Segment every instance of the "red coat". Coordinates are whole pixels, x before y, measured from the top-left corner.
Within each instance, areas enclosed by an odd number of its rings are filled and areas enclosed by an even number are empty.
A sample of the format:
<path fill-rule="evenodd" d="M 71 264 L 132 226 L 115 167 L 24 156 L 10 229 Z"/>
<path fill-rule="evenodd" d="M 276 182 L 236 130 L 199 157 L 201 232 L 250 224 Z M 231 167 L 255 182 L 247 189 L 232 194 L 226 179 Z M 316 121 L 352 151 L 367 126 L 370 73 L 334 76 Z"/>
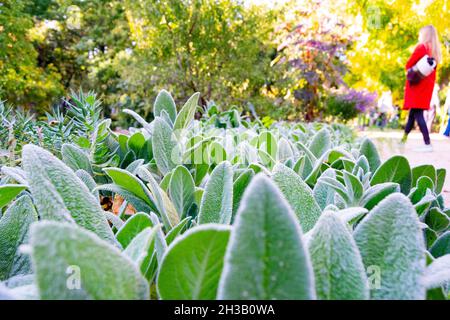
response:
<path fill-rule="evenodd" d="M 412 85 L 406 80 L 404 101 L 404 110 L 415 109 L 421 109 L 428 110 L 430 107 L 430 103 L 432 96 L 436 78 L 436 69 L 430 75 L 420 81 L 418 84 Z M 413 53 L 409 59 L 406 65 L 406 70 L 414 66 L 423 56 L 427 54 L 431 57 L 431 51 L 423 44 L 418 44 Z"/>

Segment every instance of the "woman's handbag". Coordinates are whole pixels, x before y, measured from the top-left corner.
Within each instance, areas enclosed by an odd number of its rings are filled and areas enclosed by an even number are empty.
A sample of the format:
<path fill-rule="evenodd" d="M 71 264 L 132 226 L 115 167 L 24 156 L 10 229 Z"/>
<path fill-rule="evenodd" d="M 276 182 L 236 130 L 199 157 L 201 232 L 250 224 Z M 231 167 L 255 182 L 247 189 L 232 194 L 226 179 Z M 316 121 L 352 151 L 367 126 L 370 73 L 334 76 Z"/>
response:
<path fill-rule="evenodd" d="M 410 85 L 414 85 L 417 84 L 423 79 L 432 73 L 435 69 L 437 64 L 436 63 L 435 59 L 426 55 L 420 59 L 412 68 L 408 69 L 407 74 L 407 80 L 409 81 Z"/>

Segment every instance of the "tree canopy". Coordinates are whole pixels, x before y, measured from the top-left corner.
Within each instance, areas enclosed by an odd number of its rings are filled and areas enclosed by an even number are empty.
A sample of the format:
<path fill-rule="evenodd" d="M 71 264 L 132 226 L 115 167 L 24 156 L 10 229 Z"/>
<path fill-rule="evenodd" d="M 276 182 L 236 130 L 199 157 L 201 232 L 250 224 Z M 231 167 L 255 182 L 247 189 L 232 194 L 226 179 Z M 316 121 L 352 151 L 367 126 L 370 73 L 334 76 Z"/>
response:
<path fill-rule="evenodd" d="M 278 6 L 268 6 L 264 3 L 234 0 L 143 0 L 139 1 L 101 0 L 2 0 L 0 6 L 0 100 L 41 113 L 50 109 L 72 90 L 95 90 L 101 98 L 106 112 L 115 115 L 122 107 L 131 108 L 151 118 L 151 106 L 158 91 L 163 88 L 171 91 L 178 100 L 183 101 L 195 92 L 200 92 L 202 105 L 212 100 L 226 110 L 233 105 L 245 108 L 249 102 L 254 105 L 259 113 L 281 118 L 308 120 L 326 115 L 326 102 L 329 97 L 346 90 L 379 92 L 390 89 L 397 104 L 402 102 L 405 76 L 404 65 L 416 42 L 418 31 L 422 26 L 433 23 L 439 32 L 443 48 L 444 59 L 439 69 L 439 85 L 447 87 L 450 76 L 450 25 L 447 21 L 448 0 L 429 1 L 397 0 L 388 1 L 338 0 L 314 0 L 288 1 Z M 359 96 L 355 91 L 351 91 L 348 96 Z"/>

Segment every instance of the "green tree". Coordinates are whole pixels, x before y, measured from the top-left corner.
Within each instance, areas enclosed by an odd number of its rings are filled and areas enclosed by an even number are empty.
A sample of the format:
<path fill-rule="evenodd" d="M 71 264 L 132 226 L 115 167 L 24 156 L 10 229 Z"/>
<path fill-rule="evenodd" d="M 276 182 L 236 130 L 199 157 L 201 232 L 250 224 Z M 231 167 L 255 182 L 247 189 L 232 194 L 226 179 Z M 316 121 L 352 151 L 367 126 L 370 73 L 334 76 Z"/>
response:
<path fill-rule="evenodd" d="M 128 25 L 122 1 L 95 0 L 89 1 L 78 0 L 78 1 L 61 0 L 57 1 L 35 1 L 35 7 L 31 9 L 36 22 L 32 32 L 35 46 L 39 53 L 39 62 L 43 67 L 53 66 L 61 76 L 61 83 L 66 93 L 71 89 L 77 89 L 81 87 L 86 90 L 91 89 L 95 90 L 103 100 L 105 105 L 114 106 L 117 102 L 117 94 L 123 90 L 121 79 L 115 64 L 116 56 L 131 44 Z"/>
<path fill-rule="evenodd" d="M 405 79 L 405 73 L 404 66 L 409 56 L 417 43 L 419 29 L 428 24 L 433 24 L 440 34 L 443 45 L 443 59 L 438 72 L 440 85 L 448 82 L 450 74 L 450 57 L 449 53 L 450 27 L 448 17 L 449 4 L 447 0 L 424 1 L 419 2 L 410 0 L 378 1 L 369 1 L 357 0 L 350 2 L 348 9 L 355 15 L 360 14 L 362 21 L 361 37 L 347 54 L 351 66 L 351 70 L 346 79 L 348 83 L 355 87 L 361 87 L 379 91 L 389 89 L 393 92 L 394 100 L 401 104 L 403 97 L 403 91 Z"/>
<path fill-rule="evenodd" d="M 39 54 L 31 41 L 29 32 L 33 25 L 33 18 L 27 10 L 32 3 L 27 0 L 1 1 L 0 12 L 0 98 L 8 100 L 8 102 L 30 108 L 37 107 L 50 104 L 54 97 L 61 95 L 63 91 L 60 82 L 60 75 L 51 63 L 44 67 L 40 65 L 38 60 Z"/>
<path fill-rule="evenodd" d="M 135 1 L 125 1 L 126 11 L 134 45 L 124 53 L 120 68 L 120 73 L 125 83 L 130 99 L 140 101 L 144 109 L 149 113 L 154 96 L 163 87 L 172 92 L 174 96 L 183 100 L 195 92 L 200 91 L 202 104 L 209 100 L 215 100 L 226 105 L 233 103 L 261 102 L 261 89 L 269 80 L 270 61 L 273 50 L 269 42 L 272 29 L 273 14 L 259 6 L 246 7 L 240 1 L 226 0 L 169 0 L 155 1 L 151 0 Z"/>

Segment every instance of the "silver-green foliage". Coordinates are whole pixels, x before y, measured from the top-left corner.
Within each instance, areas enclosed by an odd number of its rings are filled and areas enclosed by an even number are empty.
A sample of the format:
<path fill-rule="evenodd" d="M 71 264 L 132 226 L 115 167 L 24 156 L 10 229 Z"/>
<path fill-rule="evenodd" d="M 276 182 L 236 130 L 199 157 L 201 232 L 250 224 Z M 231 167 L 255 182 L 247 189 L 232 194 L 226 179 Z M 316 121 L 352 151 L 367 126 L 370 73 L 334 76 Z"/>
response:
<path fill-rule="evenodd" d="M 325 152 L 331 148 L 331 137 L 329 131 L 326 129 L 321 129 L 314 135 L 310 144 L 309 147 L 310 150 L 313 155 L 318 158 L 322 156 Z"/>
<path fill-rule="evenodd" d="M 161 90 L 158 94 L 155 100 L 154 105 L 153 112 L 155 117 L 159 117 L 161 116 L 163 111 L 165 111 L 169 117 L 172 122 L 176 122 L 175 121 L 177 114 L 176 106 L 174 100 L 171 95 L 170 93 L 165 90 Z"/>
<path fill-rule="evenodd" d="M 32 249 L 32 257 L 39 293 L 41 299 L 120 299 L 149 299 L 149 289 L 147 283 L 133 263 L 115 247 L 102 240 L 93 233 L 75 225 L 62 222 L 45 221 L 32 225 L 30 241 Z"/>
<path fill-rule="evenodd" d="M 5 206 L 9 203 L 18 195 L 24 190 L 28 187 L 25 185 L 6 184 L 0 186 L 0 209 Z"/>
<path fill-rule="evenodd" d="M 366 138 L 361 144 L 360 149 L 360 154 L 365 156 L 368 161 L 370 169 L 373 172 L 377 171 L 376 170 L 379 166 L 381 162 L 379 154 L 375 145 L 370 139 Z"/>
<path fill-rule="evenodd" d="M 92 167 L 88 156 L 82 149 L 75 145 L 71 144 L 64 144 L 61 149 L 62 158 L 66 165 L 70 167 L 72 170 L 76 171 L 82 169 L 90 173 L 92 172 Z"/>
<path fill-rule="evenodd" d="M 231 220 L 233 200 L 233 174 L 230 162 L 224 161 L 215 168 L 211 174 L 205 188 L 201 201 L 199 216 L 199 223 L 203 224 L 206 223 L 218 223 L 229 224 Z"/>
<path fill-rule="evenodd" d="M 397 155 L 392 157 L 378 167 L 376 171 L 375 171 L 371 180 L 371 186 L 378 184 L 388 182 L 394 182 L 399 184 L 401 190 L 403 194 L 408 194 L 411 188 L 412 182 L 412 174 L 410 166 L 408 161 L 405 157 Z"/>
<path fill-rule="evenodd" d="M 301 225 L 304 232 L 306 232 L 312 229 L 317 221 L 321 213 L 321 210 L 317 203 L 309 186 L 304 182 L 300 176 L 291 169 L 281 164 L 277 164 L 274 168 L 272 177 L 275 182 L 293 209 Z"/>
<path fill-rule="evenodd" d="M 220 299 L 259 299 L 263 300 L 276 299 L 315 299 L 313 272 L 309 256 L 302 239 L 302 232 L 299 224 L 291 208 L 281 193 L 271 180 L 261 174 L 253 178 L 245 193 L 238 211 L 225 258 L 225 264 L 220 283 L 218 297 Z"/>
<path fill-rule="evenodd" d="M 319 178 L 316 183 L 313 190 L 313 194 L 316 201 L 322 210 L 328 205 L 330 204 L 334 204 L 335 194 L 335 193 L 334 189 L 325 183 L 322 182 L 320 178 Z M 335 171 L 332 169 L 328 169 L 320 176 L 323 177 L 329 177 L 333 179 L 337 178 L 336 177 Z"/>
<path fill-rule="evenodd" d="M 408 198 L 400 193 L 395 193 L 380 202 L 356 228 L 354 234 L 355 240 L 360 250 L 363 261 L 366 268 L 372 268 L 379 271 L 380 280 L 379 285 L 371 288 L 371 299 L 425 299 L 425 288 L 421 279 L 425 270 L 425 245 L 420 223 L 417 214 Z"/>
<path fill-rule="evenodd" d="M 315 276 L 315 286 L 318 299 L 329 300 L 340 300 L 369 299 L 369 294 L 368 283 L 363 263 L 358 249 L 348 228 L 338 216 L 339 212 L 325 211 L 322 215 L 311 233 L 308 244 Z"/>
<path fill-rule="evenodd" d="M 150 218 L 148 214 L 142 213 L 136 213 L 125 222 L 120 229 L 116 232 L 116 237 L 118 241 L 122 246 L 125 249 L 137 235 L 145 229 L 154 225 Z"/>
<path fill-rule="evenodd" d="M 41 219 L 70 222 L 74 222 L 87 229 L 96 233 L 99 237 L 112 243 L 115 242 L 113 234 L 109 226 L 102 209 L 96 198 L 92 194 L 83 182 L 76 176 L 74 172 L 61 161 L 47 151 L 39 147 L 32 145 L 26 145 L 23 149 L 22 159 L 23 163 L 23 167 L 26 173 L 31 193 Z"/>
<path fill-rule="evenodd" d="M 24 254 L 19 251 L 19 246 L 27 243 L 29 227 L 33 222 L 37 221 L 38 217 L 30 197 L 26 195 L 19 197 L 8 209 L 0 220 L 0 251 L 1 255 L 0 262 L 0 280 L 5 280 L 13 276 L 31 273 L 31 264 L 28 255 Z"/>
<path fill-rule="evenodd" d="M 195 113 L 198 106 L 198 102 L 200 95 L 200 93 L 194 93 L 196 94 L 192 95 L 181 109 L 177 116 L 176 115 L 176 119 L 174 122 L 174 129 L 177 135 L 178 132 L 176 131 L 186 129 L 194 118 Z"/>
<path fill-rule="evenodd" d="M 210 224 L 207 224 L 191 229 L 173 242 L 168 249 L 163 259 L 158 278 L 158 288 L 159 296 L 163 299 L 187 299 L 192 300 L 215 299 L 217 294 L 217 290 L 221 273 L 222 273 L 224 256 L 230 233 L 230 228 L 226 226 Z"/>
<path fill-rule="evenodd" d="M 157 166 L 161 173 L 166 174 L 176 167 L 177 157 L 177 143 L 173 134 L 170 125 L 166 121 L 159 117 L 157 117 L 153 123 L 153 128 L 152 145 L 154 158 Z"/>
<path fill-rule="evenodd" d="M 195 184 L 193 179 L 190 173 L 186 167 L 182 166 L 177 166 L 173 172 L 170 179 L 169 188 L 169 194 L 175 206 L 180 217 L 185 217 L 188 212 L 190 208 L 195 202 L 194 196 L 195 190 Z"/>

